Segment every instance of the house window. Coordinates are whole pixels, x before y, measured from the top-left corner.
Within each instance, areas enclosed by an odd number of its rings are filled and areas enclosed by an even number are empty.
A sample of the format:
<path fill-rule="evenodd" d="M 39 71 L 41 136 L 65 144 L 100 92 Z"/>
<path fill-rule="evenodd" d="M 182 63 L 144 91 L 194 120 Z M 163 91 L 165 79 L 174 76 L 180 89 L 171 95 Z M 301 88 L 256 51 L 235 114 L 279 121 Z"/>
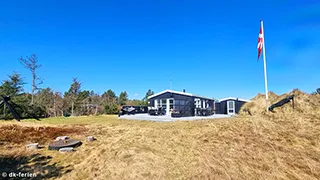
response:
<path fill-rule="evenodd" d="M 166 104 L 167 106 L 166 99 L 162 99 L 158 101 L 160 101 L 160 102 L 159 106 L 163 108 L 163 109 L 167 109 L 167 108 Z"/>
<path fill-rule="evenodd" d="M 173 107 L 174 111 L 182 111 L 186 110 L 186 106 L 188 101 L 182 100 L 174 100 L 173 103 L 174 106 Z M 171 109 L 171 105 L 170 103 L 170 107 Z"/>
<path fill-rule="evenodd" d="M 171 110 L 173 110 L 174 104 L 174 100 L 172 99 L 170 99 L 169 102 L 170 107 L 168 108 Z"/>
<path fill-rule="evenodd" d="M 197 108 L 201 108 L 201 100 L 197 98 L 193 101 L 195 101 L 195 107 Z"/>

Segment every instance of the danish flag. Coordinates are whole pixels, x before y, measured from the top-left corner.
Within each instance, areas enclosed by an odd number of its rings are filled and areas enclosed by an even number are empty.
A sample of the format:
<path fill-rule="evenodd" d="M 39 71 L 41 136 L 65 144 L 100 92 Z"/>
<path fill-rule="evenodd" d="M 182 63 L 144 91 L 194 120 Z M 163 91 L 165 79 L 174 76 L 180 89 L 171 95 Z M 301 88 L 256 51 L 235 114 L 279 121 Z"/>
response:
<path fill-rule="evenodd" d="M 263 40 L 264 42 L 263 35 L 263 31 L 262 27 L 260 27 L 260 31 L 258 39 L 258 47 L 257 45 L 258 53 L 258 59 L 256 60 L 259 60 L 262 50 L 263 46 Z"/>

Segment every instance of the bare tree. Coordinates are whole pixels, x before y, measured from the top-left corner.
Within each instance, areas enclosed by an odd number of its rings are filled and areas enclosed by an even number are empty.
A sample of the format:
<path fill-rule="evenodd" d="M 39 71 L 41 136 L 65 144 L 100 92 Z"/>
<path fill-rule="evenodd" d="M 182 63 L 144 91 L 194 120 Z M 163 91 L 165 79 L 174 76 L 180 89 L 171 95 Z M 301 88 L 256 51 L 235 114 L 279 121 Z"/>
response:
<path fill-rule="evenodd" d="M 55 93 L 54 92 L 53 99 L 53 105 L 54 117 L 57 117 L 56 110 L 56 98 L 57 94 Z"/>
<path fill-rule="evenodd" d="M 35 92 L 38 88 L 38 85 L 42 84 L 42 81 L 38 78 L 37 77 L 36 70 L 42 66 L 41 64 L 38 64 L 38 59 L 36 55 L 34 54 L 33 54 L 29 57 L 28 55 L 26 58 L 20 57 L 20 61 L 25 67 L 31 71 L 32 75 L 32 95 L 31 104 L 35 103 L 34 102 L 34 96 Z M 36 82 L 39 81 L 38 83 Z"/>
<path fill-rule="evenodd" d="M 61 115 L 62 117 L 64 113 L 63 114 L 63 109 L 64 103 L 62 95 L 60 92 L 55 92 L 54 97 L 54 112 L 55 110 L 54 116 L 59 116 L 59 112 Z"/>
<path fill-rule="evenodd" d="M 53 109 L 54 97 L 53 99 L 54 94 L 53 90 L 52 90 L 49 88 L 45 88 L 40 90 L 35 94 L 34 101 L 34 103 L 41 106 L 46 111 L 46 115 L 52 117 L 53 115 Z"/>

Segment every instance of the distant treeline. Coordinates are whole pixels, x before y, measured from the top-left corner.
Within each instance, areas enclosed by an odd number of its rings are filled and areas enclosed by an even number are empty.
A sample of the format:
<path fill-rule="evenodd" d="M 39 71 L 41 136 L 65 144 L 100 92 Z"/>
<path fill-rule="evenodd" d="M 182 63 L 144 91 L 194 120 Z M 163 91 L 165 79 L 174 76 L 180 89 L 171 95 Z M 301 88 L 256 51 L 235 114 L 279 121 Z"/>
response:
<path fill-rule="evenodd" d="M 27 55 L 26 59 L 21 57 L 20 61 L 25 67 L 29 69 L 32 75 L 32 81 L 31 85 L 32 89 L 31 93 L 24 92 L 24 88 L 25 82 L 19 73 L 15 72 L 11 75 L 8 76 L 8 79 L 2 81 L 0 88 L 0 95 L 11 97 L 11 101 L 14 105 L 15 110 L 19 113 L 22 118 L 43 117 L 68 116 L 94 115 L 105 114 L 117 114 L 122 105 L 147 105 L 147 97 L 154 94 L 150 89 L 147 91 L 145 97 L 140 100 L 130 100 L 126 91 L 121 92 L 118 96 L 110 89 L 100 95 L 91 90 L 81 90 L 81 82 L 76 78 L 72 79 L 69 90 L 66 92 L 59 92 L 55 91 L 49 87 L 43 88 L 41 86 L 42 82 L 37 75 L 37 69 L 42 67 L 38 62 L 37 56 L 33 54 L 29 58 Z M 7 106 L 2 106 L 0 112 L 0 119 L 14 119 Z"/>

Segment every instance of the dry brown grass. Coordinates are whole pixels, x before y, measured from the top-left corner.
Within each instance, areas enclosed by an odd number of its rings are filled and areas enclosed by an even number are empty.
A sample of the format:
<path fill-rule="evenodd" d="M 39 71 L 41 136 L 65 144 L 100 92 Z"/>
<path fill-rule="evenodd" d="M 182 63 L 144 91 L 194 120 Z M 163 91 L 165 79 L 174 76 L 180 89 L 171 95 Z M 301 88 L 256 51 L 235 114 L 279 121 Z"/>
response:
<path fill-rule="evenodd" d="M 294 95 L 294 108 L 293 110 L 291 102 L 284 105 L 280 107 L 275 108 L 273 113 L 266 112 L 265 107 L 265 95 L 259 94 L 253 98 L 251 102 L 244 105 L 241 110 L 240 114 L 245 115 L 249 114 L 255 116 L 267 116 L 267 118 L 282 118 L 286 119 L 299 116 L 299 117 L 310 118 L 320 118 L 320 94 L 312 95 L 313 94 L 308 94 L 297 89 L 296 89 L 288 93 L 280 95 L 279 96 L 272 92 L 269 93 L 269 97 L 270 105 L 273 104 L 290 95 Z"/>
<path fill-rule="evenodd" d="M 89 131 L 83 134 L 79 133 L 78 137 L 83 139 L 88 134 L 96 136 L 98 140 L 91 143 L 84 142 L 73 154 L 61 154 L 55 151 L 50 151 L 43 149 L 32 152 L 24 151 L 24 143 L 15 146 L 19 151 L 8 153 L 8 150 L 0 148 L 0 154 L 8 154 L 28 157 L 34 153 L 53 158 L 47 163 L 51 166 L 55 164 L 54 168 L 45 172 L 34 169 L 32 171 L 42 174 L 42 178 L 79 179 L 302 179 L 320 179 L 320 119 L 316 112 L 311 116 L 304 116 L 305 114 L 299 116 L 291 115 L 281 118 L 285 116 L 265 115 L 243 116 L 228 119 L 162 123 L 158 122 L 134 121 L 119 120 L 115 117 L 107 116 L 80 118 L 70 118 L 62 122 L 86 127 Z M 49 119 L 42 122 L 20 122 L 25 126 L 39 126 L 43 125 L 55 127 L 68 128 L 59 126 L 55 119 Z M 4 122 L 2 126 L 9 126 L 10 124 Z M 31 167 L 40 167 L 36 165 Z"/>
<path fill-rule="evenodd" d="M 77 134 L 84 133 L 88 130 L 83 126 L 61 127 L 39 126 L 35 127 L 25 126 L 20 126 L 16 124 L 11 124 L 13 125 L 0 126 L 0 142 L 3 143 L 19 144 L 24 143 L 32 143 L 37 142 L 41 144 L 47 143 L 59 136 L 63 136 L 63 135 L 67 134 L 70 136 Z"/>

